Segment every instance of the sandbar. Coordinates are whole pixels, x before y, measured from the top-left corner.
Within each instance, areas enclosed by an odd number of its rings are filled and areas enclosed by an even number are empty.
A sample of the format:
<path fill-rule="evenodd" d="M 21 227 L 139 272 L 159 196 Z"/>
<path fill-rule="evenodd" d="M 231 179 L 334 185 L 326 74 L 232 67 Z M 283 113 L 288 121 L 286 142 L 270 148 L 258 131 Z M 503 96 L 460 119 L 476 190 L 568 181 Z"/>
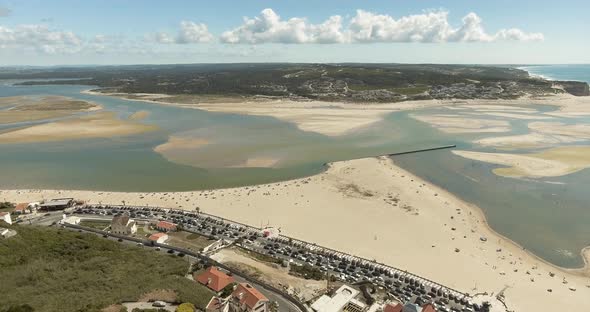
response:
<path fill-rule="evenodd" d="M 573 173 L 584 169 L 590 167 L 590 146 L 567 146 L 549 149 L 538 153 L 524 154 L 490 153 L 457 150 L 451 151 L 456 155 L 470 159 L 499 165 L 508 166 L 504 168 L 497 168 L 493 170 L 496 175 L 515 178 L 532 178 L 555 177 L 561 176 Z"/>
<path fill-rule="evenodd" d="M 157 126 L 141 124 L 135 122 L 118 119 L 114 113 L 110 112 L 99 112 L 93 114 L 71 119 L 62 120 L 4 132 L 0 134 L 0 143 L 29 143 L 71 140 L 89 138 L 108 138 L 118 136 L 125 136 L 138 134 L 158 129 Z"/>
<path fill-rule="evenodd" d="M 71 116 L 76 113 L 92 111 L 102 109 L 99 105 L 89 102 L 61 96 L 14 96 L 10 97 L 0 97 L 0 108 L 5 108 L 0 111 L 0 124 L 7 124 L 34 121 Z"/>

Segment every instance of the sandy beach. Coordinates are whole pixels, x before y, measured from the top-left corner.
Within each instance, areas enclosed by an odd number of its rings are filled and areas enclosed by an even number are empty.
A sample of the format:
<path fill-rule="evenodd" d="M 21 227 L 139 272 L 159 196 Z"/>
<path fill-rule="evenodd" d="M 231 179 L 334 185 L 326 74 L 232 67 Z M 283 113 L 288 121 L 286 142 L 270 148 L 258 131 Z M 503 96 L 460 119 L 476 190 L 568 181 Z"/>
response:
<path fill-rule="evenodd" d="M 0 200 L 22 202 L 69 196 L 85 200 L 91 203 L 103 203 L 162 206 L 193 210 L 198 207 L 205 212 L 257 226 L 271 225 L 280 228 L 284 234 L 396 266 L 466 292 L 472 293 L 504 291 L 509 308 L 515 311 L 561 311 L 590 310 L 590 280 L 588 271 L 559 269 L 535 257 L 510 241 L 496 234 L 488 227 L 480 210 L 472 205 L 396 166 L 391 160 L 383 158 L 368 158 L 334 163 L 325 172 L 311 177 L 278 183 L 238 188 L 188 192 L 146 193 L 132 193 L 73 191 L 8 190 L 0 192 Z"/>
<path fill-rule="evenodd" d="M 48 119 L 71 116 L 77 113 L 95 111 L 101 109 L 101 106 L 97 104 L 61 96 L 42 96 L 38 97 L 28 96 L 14 96 L 10 97 L 0 97 L 0 108 L 4 108 L 0 112 L 0 124 L 7 124 L 25 122 L 38 121 Z"/>

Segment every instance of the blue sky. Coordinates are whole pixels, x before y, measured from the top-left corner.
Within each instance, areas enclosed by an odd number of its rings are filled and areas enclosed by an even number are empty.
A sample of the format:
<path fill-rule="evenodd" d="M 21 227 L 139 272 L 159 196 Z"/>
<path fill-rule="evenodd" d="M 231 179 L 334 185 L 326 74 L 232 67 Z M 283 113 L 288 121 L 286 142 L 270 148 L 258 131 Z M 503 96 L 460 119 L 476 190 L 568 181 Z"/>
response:
<path fill-rule="evenodd" d="M 533 63 L 590 63 L 590 41 L 587 34 L 590 27 L 586 14 L 590 9 L 590 1 L 577 0 L 549 1 L 542 0 L 446 1 L 409 0 L 353 1 L 349 0 L 299 1 L 218 0 L 214 1 L 90 0 L 0 0 L 0 65 L 116 64 L 159 63 L 266 62 L 363 62 L 522 64 Z"/>

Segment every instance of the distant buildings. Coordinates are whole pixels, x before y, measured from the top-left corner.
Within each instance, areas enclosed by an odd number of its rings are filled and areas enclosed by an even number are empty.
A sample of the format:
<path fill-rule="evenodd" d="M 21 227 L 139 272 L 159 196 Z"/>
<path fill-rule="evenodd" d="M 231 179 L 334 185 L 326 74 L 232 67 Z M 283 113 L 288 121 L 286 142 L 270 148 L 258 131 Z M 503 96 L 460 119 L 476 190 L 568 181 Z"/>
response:
<path fill-rule="evenodd" d="M 111 233 L 118 234 L 126 235 L 135 234 L 137 231 L 137 227 L 136 222 L 132 219 L 130 219 L 129 215 L 125 214 L 120 214 L 114 216 L 111 223 Z"/>
<path fill-rule="evenodd" d="M 167 234 L 165 233 L 153 233 L 149 238 L 149 240 L 157 243 L 161 244 L 165 243 L 168 239 L 169 238 Z"/>
<path fill-rule="evenodd" d="M 173 223 L 166 221 L 160 221 L 156 224 L 155 228 L 160 231 L 164 232 L 175 231 L 177 230 L 177 225 Z"/>
<path fill-rule="evenodd" d="M 269 300 L 259 291 L 248 283 L 242 283 L 237 285 L 236 289 L 233 292 L 229 301 L 230 308 L 228 309 L 232 312 L 267 312 L 269 307 Z"/>
<path fill-rule="evenodd" d="M 49 211 L 62 210 L 73 206 L 74 202 L 74 198 L 61 198 L 59 199 L 52 199 L 41 204 L 40 204 L 39 208 L 40 210 Z"/>
<path fill-rule="evenodd" d="M 27 203 L 19 203 L 15 206 L 14 213 L 16 214 L 23 215 L 21 214 L 26 214 L 28 211 L 29 204 Z"/>
<path fill-rule="evenodd" d="M 351 312 L 362 312 L 368 307 L 363 303 L 355 299 L 359 292 L 359 291 L 353 288 L 346 285 L 342 285 L 335 293 L 332 297 L 326 296 L 328 295 L 323 295 L 318 299 L 311 305 L 312 309 L 316 312 L 340 312 L 344 311 Z"/>
<path fill-rule="evenodd" d="M 219 295 L 226 286 L 231 284 L 234 282 L 234 278 L 219 270 L 217 267 L 211 266 L 204 271 L 199 274 L 195 274 L 194 277 L 197 282 L 206 286 L 215 292 Z"/>
<path fill-rule="evenodd" d="M 0 212 L 0 221 L 3 221 L 10 225 L 12 224 L 12 220 L 11 215 L 9 212 Z"/>

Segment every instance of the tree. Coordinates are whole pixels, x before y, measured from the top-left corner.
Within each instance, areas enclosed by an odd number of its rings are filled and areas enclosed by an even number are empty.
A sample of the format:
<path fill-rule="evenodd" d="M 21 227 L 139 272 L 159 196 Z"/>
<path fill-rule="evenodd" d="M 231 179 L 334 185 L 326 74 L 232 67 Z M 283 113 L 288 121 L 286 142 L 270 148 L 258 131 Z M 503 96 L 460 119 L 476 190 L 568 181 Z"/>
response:
<path fill-rule="evenodd" d="M 231 283 L 227 285 L 222 289 L 222 291 L 220 297 L 225 298 L 229 296 L 230 296 L 234 289 L 236 285 L 236 283 Z"/>
<path fill-rule="evenodd" d="M 176 312 L 195 312 L 196 310 L 195 306 L 191 303 L 181 303 L 176 310 Z"/>
<path fill-rule="evenodd" d="M 269 306 L 269 311 L 272 312 L 278 312 L 279 310 L 279 305 L 276 301 L 272 301 Z"/>

